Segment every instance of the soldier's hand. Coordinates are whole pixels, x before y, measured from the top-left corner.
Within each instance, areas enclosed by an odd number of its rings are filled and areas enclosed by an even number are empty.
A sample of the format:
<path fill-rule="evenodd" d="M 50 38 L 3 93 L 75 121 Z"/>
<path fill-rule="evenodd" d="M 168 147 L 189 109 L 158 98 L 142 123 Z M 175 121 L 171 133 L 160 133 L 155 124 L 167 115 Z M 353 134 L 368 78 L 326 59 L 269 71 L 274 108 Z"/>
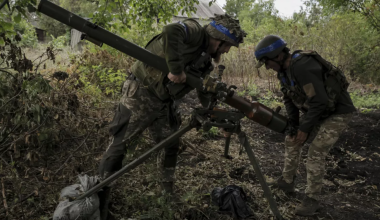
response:
<path fill-rule="evenodd" d="M 291 136 L 292 135 L 288 135 L 287 134 L 286 139 L 292 142 L 295 142 L 296 138 L 296 136 L 295 135 Z"/>
<path fill-rule="evenodd" d="M 178 75 L 174 75 L 171 73 L 168 74 L 168 76 L 169 80 L 175 83 L 185 83 L 186 81 L 186 75 L 183 71 L 182 73 Z"/>
<path fill-rule="evenodd" d="M 303 144 L 306 140 L 308 136 L 308 133 L 303 132 L 299 130 L 298 129 L 296 138 L 295 142 L 299 144 Z"/>

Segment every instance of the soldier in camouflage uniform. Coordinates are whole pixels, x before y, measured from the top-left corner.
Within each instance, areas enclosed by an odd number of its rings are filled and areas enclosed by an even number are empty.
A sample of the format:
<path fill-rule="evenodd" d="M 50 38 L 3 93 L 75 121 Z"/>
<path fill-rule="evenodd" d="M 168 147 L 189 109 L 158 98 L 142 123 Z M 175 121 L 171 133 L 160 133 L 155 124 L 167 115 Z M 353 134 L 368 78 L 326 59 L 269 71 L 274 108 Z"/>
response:
<path fill-rule="evenodd" d="M 152 139 L 157 143 L 169 136 L 180 127 L 180 118 L 176 110 L 175 102 L 193 89 L 185 83 L 187 66 L 200 73 L 200 77 L 203 77 L 214 69 L 212 61 L 218 62 L 222 53 L 227 53 L 232 46 L 239 46 L 246 34 L 240 27 L 239 22 L 227 15 L 217 15 L 209 24 L 203 27 L 195 19 L 187 19 L 182 22 L 174 23 L 165 26 L 162 33 L 152 39 L 145 48 L 151 52 L 164 58 L 169 68 L 170 73 L 164 73 L 139 61 L 134 64 L 131 70 L 132 73 L 124 83 L 121 100 L 110 129 L 113 140 L 102 158 L 99 171 L 102 178 L 106 178 L 121 168 L 126 149 L 135 149 L 135 137 L 148 127 Z M 173 193 L 174 176 L 179 146 L 179 139 L 165 149 L 165 155 L 163 160 L 162 179 L 162 189 L 169 194 Z M 128 146 L 114 145 L 116 139 L 129 138 Z M 174 92 L 167 88 L 175 83 L 182 88 Z M 207 105 L 207 101 L 202 94 L 198 92 L 201 103 Z M 108 200 L 110 192 L 104 192 L 104 200 Z"/>
<path fill-rule="evenodd" d="M 258 62 L 256 66 L 258 68 L 265 64 L 267 69 L 271 69 L 277 71 L 284 95 L 284 100 L 289 119 L 290 126 L 285 139 L 285 160 L 282 176 L 272 185 L 286 192 L 294 192 L 295 188 L 295 181 L 296 173 L 300 159 L 302 146 L 306 140 L 312 141 L 309 148 L 306 166 L 307 172 L 307 186 L 305 192 L 306 196 L 300 205 L 296 207 L 296 214 L 304 216 L 313 215 L 320 207 L 319 201 L 325 170 L 325 159 L 330 149 L 335 143 L 351 119 L 352 115 L 356 110 L 347 91 L 348 83 L 343 73 L 316 53 L 315 51 L 303 51 L 299 50 L 290 54 L 285 41 L 280 37 L 273 35 L 269 35 L 259 42 L 255 49 L 255 55 Z M 299 119 L 299 114 L 301 110 L 304 114 L 301 121 Z"/>

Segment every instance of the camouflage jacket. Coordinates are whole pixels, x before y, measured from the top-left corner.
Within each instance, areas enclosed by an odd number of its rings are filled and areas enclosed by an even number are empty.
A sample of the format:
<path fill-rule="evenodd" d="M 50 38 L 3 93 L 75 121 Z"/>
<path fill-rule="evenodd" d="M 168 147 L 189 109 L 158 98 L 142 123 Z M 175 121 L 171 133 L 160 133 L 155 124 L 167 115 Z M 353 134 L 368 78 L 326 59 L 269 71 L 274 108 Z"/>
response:
<path fill-rule="evenodd" d="M 329 77 L 333 72 L 339 70 L 334 67 L 328 69 L 316 58 L 315 54 L 308 54 L 308 52 L 298 51 L 292 54 L 292 59 L 287 71 L 278 73 L 278 77 L 281 82 L 285 104 L 290 121 L 295 125 L 299 125 L 299 110 L 303 111 L 305 114 L 303 121 L 299 128 L 303 132 L 309 133 L 321 118 L 325 118 L 333 114 L 342 114 L 354 112 L 355 108 L 347 91 L 347 86 L 336 82 L 335 76 L 332 81 Z M 331 81 L 336 83 L 334 85 L 329 85 Z"/>
<path fill-rule="evenodd" d="M 181 74 L 185 69 L 185 67 L 195 61 L 207 49 L 209 42 L 209 38 L 204 28 L 196 21 L 192 19 L 187 19 L 182 22 L 174 23 L 165 26 L 162 33 L 153 38 L 146 47 L 147 50 L 161 57 L 165 58 L 170 72 L 175 75 Z M 142 61 L 137 61 L 132 67 L 131 71 L 141 82 L 141 84 L 147 88 L 163 101 L 170 99 L 171 97 L 166 87 L 166 83 L 168 83 L 167 73 L 164 73 L 146 65 Z M 210 65 L 205 69 L 211 69 L 211 57 L 205 65 Z M 191 90 L 187 88 L 185 93 Z"/>

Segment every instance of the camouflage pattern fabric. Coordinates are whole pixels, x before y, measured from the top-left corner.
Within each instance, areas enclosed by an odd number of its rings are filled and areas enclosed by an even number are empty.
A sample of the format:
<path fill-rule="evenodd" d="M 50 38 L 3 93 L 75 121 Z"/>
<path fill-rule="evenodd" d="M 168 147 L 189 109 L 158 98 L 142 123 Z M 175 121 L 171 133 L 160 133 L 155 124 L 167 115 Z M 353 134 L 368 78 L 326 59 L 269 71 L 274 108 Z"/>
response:
<path fill-rule="evenodd" d="M 139 81 L 128 79 L 124 84 L 122 92 L 122 97 L 120 102 L 129 109 L 132 113 L 126 133 L 125 138 L 129 138 L 142 124 L 147 124 L 151 138 L 157 143 L 169 136 L 179 128 L 180 121 L 174 127 L 170 125 L 176 117 L 172 113 L 169 116 L 170 109 L 169 109 L 173 102 L 163 102 L 149 91 L 149 90 L 140 85 Z M 110 144 L 104 155 L 100 164 L 100 173 L 104 172 L 104 177 L 106 177 L 120 169 L 127 148 L 133 150 L 136 146 L 136 141 L 132 139 L 127 145 L 114 145 Z M 174 172 L 177 160 L 177 155 L 179 148 L 179 140 L 177 140 L 165 149 L 165 155 L 163 161 L 163 168 L 164 181 L 174 181 Z"/>
<path fill-rule="evenodd" d="M 228 42 L 237 47 L 238 47 L 239 43 L 243 43 L 244 36 L 245 38 L 247 34 L 240 26 L 239 20 L 234 19 L 230 16 L 227 14 L 223 15 L 216 15 L 213 19 L 216 23 L 218 25 L 222 25 L 227 28 L 230 32 L 230 33 L 234 35 L 238 38 L 238 42 L 236 42 L 226 35 L 217 30 L 216 28 L 210 25 L 206 25 L 206 32 L 213 38 Z"/>
<path fill-rule="evenodd" d="M 319 195 L 320 195 L 323 182 L 323 178 L 325 173 L 325 159 L 330 149 L 336 142 L 343 131 L 347 126 L 351 119 L 353 114 L 349 113 L 350 114 L 338 114 L 330 116 L 314 127 L 312 131 L 309 135 L 308 141 L 312 141 L 309 148 L 306 167 L 307 173 L 307 187 L 305 192 L 307 196 L 318 200 Z M 288 135 L 285 140 L 285 158 L 284 167 L 282 175 L 287 184 L 293 182 L 293 178 L 296 174 L 301 154 L 302 145 L 290 141 Z"/>

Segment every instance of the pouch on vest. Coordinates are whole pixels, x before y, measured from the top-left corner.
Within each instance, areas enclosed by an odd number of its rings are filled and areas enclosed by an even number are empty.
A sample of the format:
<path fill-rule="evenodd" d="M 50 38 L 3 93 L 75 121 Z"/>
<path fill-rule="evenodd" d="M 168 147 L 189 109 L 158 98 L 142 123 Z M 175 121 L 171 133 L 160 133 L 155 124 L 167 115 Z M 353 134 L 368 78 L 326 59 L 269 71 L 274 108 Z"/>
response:
<path fill-rule="evenodd" d="M 293 64 L 304 56 L 313 56 L 322 66 L 324 70 L 323 76 L 324 78 L 324 85 L 328 99 L 328 105 L 326 111 L 331 112 L 335 111 L 335 106 L 338 99 L 342 91 L 346 91 L 349 85 L 349 84 L 344 74 L 341 70 L 330 63 L 323 58 L 315 51 L 296 51 L 293 53 L 300 53 L 300 56 L 294 59 Z M 294 78 L 294 75 L 291 71 L 292 78 Z"/>

